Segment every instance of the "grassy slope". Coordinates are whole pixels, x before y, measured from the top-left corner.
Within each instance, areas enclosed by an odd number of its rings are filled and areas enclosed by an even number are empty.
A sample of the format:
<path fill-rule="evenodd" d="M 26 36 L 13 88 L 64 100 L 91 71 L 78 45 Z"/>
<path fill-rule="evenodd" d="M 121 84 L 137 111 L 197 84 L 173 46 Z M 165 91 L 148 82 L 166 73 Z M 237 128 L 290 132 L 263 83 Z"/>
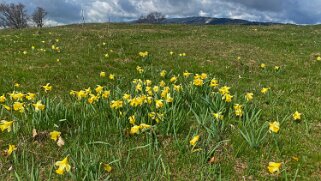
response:
<path fill-rule="evenodd" d="M 241 140 L 236 139 L 231 141 L 234 149 L 223 148 L 222 152 L 226 151 L 219 166 L 209 166 L 204 163 L 199 163 L 198 157 L 187 152 L 175 152 L 175 145 L 170 137 L 161 138 L 162 142 L 168 143 L 170 146 L 158 152 L 153 160 L 158 159 L 160 154 L 166 169 L 150 166 L 148 159 L 144 155 L 143 151 L 134 151 L 135 156 L 129 165 L 121 166 L 112 173 L 111 178 L 170 178 L 179 179 L 196 177 L 201 178 L 213 178 L 212 174 L 219 173 L 223 179 L 239 179 L 243 176 L 259 179 L 271 179 L 266 172 L 266 166 L 268 162 L 274 159 L 288 162 L 287 173 L 290 179 L 294 177 L 297 167 L 299 179 L 320 179 L 321 166 L 320 147 L 320 120 L 321 86 L 320 82 L 321 70 L 321 62 L 313 61 L 313 54 L 321 52 L 321 33 L 320 26 L 226 26 L 142 25 L 118 25 L 94 24 L 83 27 L 75 25 L 41 29 L 29 29 L 16 31 L 8 30 L 0 30 L 0 94 L 12 91 L 14 82 L 19 82 L 22 86 L 22 90 L 35 92 L 40 90 L 40 86 L 48 82 L 55 86 L 51 96 L 58 95 L 65 98 L 71 89 L 78 89 L 107 83 L 98 76 L 100 71 L 110 72 L 122 77 L 126 80 L 130 80 L 138 76 L 135 69 L 137 65 L 144 66 L 137 54 L 140 51 L 149 51 L 152 58 L 151 67 L 168 70 L 172 69 L 174 73 L 181 73 L 185 70 L 192 72 L 209 72 L 233 87 L 232 91 L 239 94 L 249 91 L 258 93 L 261 87 L 271 87 L 273 93 L 268 101 L 260 105 L 264 112 L 262 120 L 267 121 L 290 114 L 297 110 L 304 113 L 304 122 L 294 125 L 290 120 L 281 131 L 280 138 L 281 151 L 277 152 L 275 147 L 267 145 L 257 150 L 244 146 Z M 118 145 L 111 148 L 84 146 L 80 141 L 76 144 L 83 146 L 84 155 L 91 152 L 90 157 L 95 157 L 95 154 L 117 159 L 127 159 L 128 151 L 121 151 L 145 144 L 133 139 L 127 139 L 119 142 L 116 137 L 112 135 L 108 138 L 92 138 L 98 140 L 102 140 Z M 61 53 L 54 53 L 49 50 L 53 41 L 58 38 L 60 40 L 58 44 L 62 49 Z M 48 150 L 48 157 L 58 160 L 65 151 L 60 149 L 57 153 Z M 187 57 L 169 56 L 169 50 L 178 53 L 185 52 Z M 45 52 L 31 51 L 32 44 L 38 48 L 46 47 L 49 51 Z M 49 170 L 53 162 L 42 160 L 42 165 Z M 42 154 L 34 153 L 36 165 L 41 164 L 36 160 L 41 160 Z M 261 70 L 258 66 L 262 63 L 268 64 L 269 70 Z M 48 177 L 49 172 L 44 169 L 40 169 L 40 175 Z M 275 65 L 281 66 L 281 71 L 277 73 L 272 70 Z M 18 173 L 25 174 L 28 161 Z M 292 156 L 299 156 L 299 162 L 290 161 Z M 41 148 L 35 149 L 27 146 L 27 151 L 34 152 Z M 241 151 L 235 151 L 238 146 L 232 143 L 241 145 Z M 109 52 L 110 58 L 104 58 L 105 52 Z M 239 63 L 235 60 L 238 56 L 242 57 Z M 73 150 L 72 146 L 68 146 L 65 150 Z M 8 177 L 13 174 L 8 173 L 1 176 Z M 66 138 L 66 142 L 71 142 L 72 138 Z M 106 42 L 107 46 L 102 46 L 102 42 Z M 26 49 L 27 55 L 22 54 Z M 47 43 L 40 43 L 43 39 Z M 59 58 L 60 62 L 55 61 Z"/>

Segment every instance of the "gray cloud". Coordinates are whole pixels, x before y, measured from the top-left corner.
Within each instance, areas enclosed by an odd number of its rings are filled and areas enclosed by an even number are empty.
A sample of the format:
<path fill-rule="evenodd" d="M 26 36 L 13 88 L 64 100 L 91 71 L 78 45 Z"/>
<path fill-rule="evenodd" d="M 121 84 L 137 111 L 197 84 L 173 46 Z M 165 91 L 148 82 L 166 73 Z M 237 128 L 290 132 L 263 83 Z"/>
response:
<path fill-rule="evenodd" d="M 54 23 L 76 23 L 81 21 L 81 10 L 84 10 L 87 22 L 104 22 L 110 19 L 113 21 L 123 21 L 135 19 L 141 15 L 154 11 L 160 11 L 168 17 L 202 16 L 222 17 L 244 19 L 254 21 L 263 21 L 286 22 L 302 24 L 312 24 L 321 23 L 321 0 L 310 0 L 308 1 L 298 0 L 215 0 L 6 0 L 6 2 L 21 2 L 27 6 L 31 12 L 36 6 L 40 6 L 44 8 L 48 11 L 48 22 Z"/>

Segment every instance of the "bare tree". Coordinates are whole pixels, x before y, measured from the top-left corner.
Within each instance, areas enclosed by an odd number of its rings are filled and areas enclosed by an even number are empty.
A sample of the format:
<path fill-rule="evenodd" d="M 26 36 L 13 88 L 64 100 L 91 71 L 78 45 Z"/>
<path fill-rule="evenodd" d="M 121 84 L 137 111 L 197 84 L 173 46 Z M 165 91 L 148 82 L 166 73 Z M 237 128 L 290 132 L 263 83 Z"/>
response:
<path fill-rule="evenodd" d="M 41 27 L 39 28 L 43 27 L 44 23 L 44 19 L 47 14 L 47 12 L 45 11 L 46 10 L 40 7 L 37 7 L 34 12 L 33 11 L 32 18 L 33 22 L 38 26 L 36 27 Z"/>
<path fill-rule="evenodd" d="M 137 22 L 140 23 L 156 23 L 154 24 L 160 23 L 167 18 L 164 17 L 166 16 L 159 12 L 152 12 L 145 16 L 141 16 L 138 20 Z"/>
<path fill-rule="evenodd" d="M 23 4 L 19 3 L 20 4 L 16 4 L 10 3 L 12 4 L 7 4 L 1 3 L 0 6 L 0 22 L 2 22 L 3 27 L 7 27 L 19 29 L 19 28 L 23 28 L 27 27 L 27 22 L 28 18 L 25 7 Z"/>

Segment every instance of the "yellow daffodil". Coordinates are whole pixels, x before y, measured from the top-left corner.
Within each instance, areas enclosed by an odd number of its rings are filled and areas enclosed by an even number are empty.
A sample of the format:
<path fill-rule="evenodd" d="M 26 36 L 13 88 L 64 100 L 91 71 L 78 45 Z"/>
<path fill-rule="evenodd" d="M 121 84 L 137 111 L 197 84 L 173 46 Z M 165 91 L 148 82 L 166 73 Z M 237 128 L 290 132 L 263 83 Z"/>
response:
<path fill-rule="evenodd" d="M 117 101 L 111 101 L 110 107 L 113 109 L 118 109 L 122 107 L 123 107 L 123 101 L 119 100 L 115 100 Z"/>
<path fill-rule="evenodd" d="M 135 125 L 136 119 L 135 120 L 135 115 L 133 115 L 129 117 L 129 120 L 130 124 Z"/>
<path fill-rule="evenodd" d="M 278 133 L 280 128 L 280 126 L 279 122 L 275 121 L 271 123 L 270 121 L 269 126 L 269 131 L 271 132 Z"/>
<path fill-rule="evenodd" d="M 106 99 L 110 96 L 111 92 L 110 89 L 109 91 L 105 91 L 102 93 L 102 97 L 105 99 Z"/>
<path fill-rule="evenodd" d="M 36 95 L 37 94 L 31 93 L 27 93 L 27 95 L 25 95 L 25 98 L 30 101 L 35 99 Z"/>
<path fill-rule="evenodd" d="M 144 71 L 144 69 L 142 67 L 138 66 L 137 65 L 136 69 L 141 75 Z"/>
<path fill-rule="evenodd" d="M 199 78 L 193 80 L 193 84 L 196 86 L 202 86 L 203 84 L 203 80 Z"/>
<path fill-rule="evenodd" d="M 214 77 L 210 82 L 210 87 L 216 87 L 220 84 L 218 84 L 218 79 L 217 81 Z"/>
<path fill-rule="evenodd" d="M 164 104 L 163 105 L 163 100 L 157 100 L 155 101 L 157 110 L 158 108 L 162 108 Z"/>
<path fill-rule="evenodd" d="M 241 117 L 243 116 L 243 106 L 239 104 L 235 104 L 233 107 L 234 109 L 235 115 Z"/>
<path fill-rule="evenodd" d="M 213 113 L 213 117 L 217 120 L 223 120 L 224 117 L 221 112 L 217 112 L 219 113 Z"/>
<path fill-rule="evenodd" d="M 19 92 L 13 92 L 9 94 L 11 99 L 19 101 L 22 101 L 25 96 L 23 93 Z"/>
<path fill-rule="evenodd" d="M 14 151 L 17 149 L 15 145 L 13 145 L 9 144 L 7 152 L 7 156 L 10 156 L 13 152 Z"/>
<path fill-rule="evenodd" d="M 167 71 L 166 70 L 162 70 L 160 73 L 161 78 L 162 77 L 165 77 L 167 73 Z"/>
<path fill-rule="evenodd" d="M 126 100 L 127 100 L 131 99 L 131 95 L 126 93 L 123 95 L 123 99 Z"/>
<path fill-rule="evenodd" d="M 65 171 L 69 172 L 71 168 L 71 167 L 68 162 L 68 157 L 66 157 L 61 161 L 57 161 L 55 164 L 55 166 L 59 167 L 58 168 L 55 172 L 58 174 L 63 175 Z"/>
<path fill-rule="evenodd" d="M 170 93 L 167 93 L 166 98 L 166 102 L 169 103 L 173 102 L 173 98 L 171 97 Z"/>
<path fill-rule="evenodd" d="M 301 120 L 301 117 L 302 113 L 299 113 L 297 110 L 296 112 L 292 114 L 293 119 L 297 121 L 297 120 Z"/>
<path fill-rule="evenodd" d="M 273 162 L 269 162 L 269 164 L 267 168 L 268 168 L 268 171 L 272 174 L 281 172 L 280 171 L 281 163 Z"/>
<path fill-rule="evenodd" d="M 102 72 L 104 71 L 100 72 L 100 77 L 106 77 L 106 72 Z"/>
<path fill-rule="evenodd" d="M 175 52 L 171 51 L 168 53 L 172 56 L 174 53 Z"/>
<path fill-rule="evenodd" d="M 187 78 L 193 73 L 190 73 L 186 70 L 187 71 L 183 72 L 183 76 L 186 78 Z"/>
<path fill-rule="evenodd" d="M 160 87 L 165 87 L 166 85 L 166 84 L 163 80 L 159 83 Z"/>
<path fill-rule="evenodd" d="M 14 86 L 14 87 L 19 88 L 20 86 L 20 84 L 19 83 L 15 83 Z"/>
<path fill-rule="evenodd" d="M 9 133 L 12 129 L 13 121 L 11 121 L 1 120 L 0 124 L 0 128 L 2 132 L 3 131 L 7 130 Z"/>
<path fill-rule="evenodd" d="M 228 103 L 232 101 L 233 96 L 229 94 L 225 94 L 222 98 L 224 100 L 226 100 L 224 101 Z"/>
<path fill-rule="evenodd" d="M 33 105 L 35 109 L 35 111 L 40 111 L 45 109 L 45 105 L 42 104 L 40 100 L 35 104 L 33 104 Z"/>
<path fill-rule="evenodd" d="M 176 75 L 175 77 L 174 75 L 172 78 L 171 76 L 170 82 L 172 83 L 176 83 L 177 79 Z"/>
<path fill-rule="evenodd" d="M 19 102 L 14 102 L 13 105 L 13 110 L 15 111 L 24 112 L 24 104 Z"/>
<path fill-rule="evenodd" d="M 200 76 L 201 79 L 204 80 L 207 78 L 207 74 L 206 73 L 202 73 Z"/>
<path fill-rule="evenodd" d="M 142 123 L 139 125 L 140 129 L 144 131 L 144 129 L 150 129 L 151 127 L 152 126 L 144 123 Z"/>
<path fill-rule="evenodd" d="M 278 71 L 279 69 L 280 71 L 280 66 L 274 66 L 274 70 Z"/>
<path fill-rule="evenodd" d="M 247 102 L 248 100 L 248 102 L 252 100 L 253 98 L 253 93 L 252 93 L 249 92 L 245 94 L 245 98 Z"/>
<path fill-rule="evenodd" d="M 50 138 L 55 141 L 57 141 L 61 134 L 61 132 L 57 131 L 53 131 L 48 134 L 50 134 Z"/>
<path fill-rule="evenodd" d="M 147 56 L 148 56 L 149 53 L 146 51 L 144 52 L 139 52 L 139 56 L 143 57 L 143 58 Z"/>
<path fill-rule="evenodd" d="M 103 91 L 103 86 L 97 85 L 95 89 L 96 93 L 99 94 Z"/>
<path fill-rule="evenodd" d="M 173 85 L 173 89 L 178 92 L 180 92 L 182 90 L 182 86 L 180 85 Z"/>
<path fill-rule="evenodd" d="M 230 93 L 229 89 L 230 91 L 230 87 L 226 86 L 224 86 L 220 88 L 219 91 L 221 95 L 225 95 Z"/>
<path fill-rule="evenodd" d="M 190 141 L 190 145 L 194 147 L 197 143 L 199 140 L 200 136 L 198 135 L 194 136 Z"/>
<path fill-rule="evenodd" d="M 137 84 L 135 87 L 135 91 L 140 92 L 142 91 L 142 84 Z"/>
<path fill-rule="evenodd" d="M 260 66 L 260 68 L 264 69 L 265 67 L 266 69 L 266 64 L 262 63 Z"/>
<path fill-rule="evenodd" d="M 131 135 L 136 134 L 138 134 L 140 130 L 140 126 L 135 125 L 131 127 L 130 132 Z"/>
<path fill-rule="evenodd" d="M 1 96 L 0 97 L 0 103 L 4 103 L 6 100 L 6 98 L 4 94 Z"/>
<path fill-rule="evenodd" d="M 265 88 L 265 87 L 261 89 L 261 93 L 264 94 L 266 94 L 270 88 Z"/>
<path fill-rule="evenodd" d="M 109 58 L 109 54 L 107 53 L 103 55 L 106 57 L 104 58 Z"/>
<path fill-rule="evenodd" d="M 50 86 L 50 83 L 48 83 L 44 86 L 41 87 L 43 88 L 45 92 L 51 91 L 52 90 L 52 86 Z"/>
<path fill-rule="evenodd" d="M 316 60 L 319 61 L 321 61 L 321 56 L 317 56 Z"/>
<path fill-rule="evenodd" d="M 109 77 L 110 80 L 115 80 L 115 75 L 114 74 L 110 74 Z"/>
<path fill-rule="evenodd" d="M 11 107 L 7 105 L 1 105 L 8 111 L 12 110 L 11 109 Z"/>
<path fill-rule="evenodd" d="M 112 166 L 111 168 L 110 164 L 103 164 L 103 168 L 106 172 L 110 173 L 112 170 Z"/>

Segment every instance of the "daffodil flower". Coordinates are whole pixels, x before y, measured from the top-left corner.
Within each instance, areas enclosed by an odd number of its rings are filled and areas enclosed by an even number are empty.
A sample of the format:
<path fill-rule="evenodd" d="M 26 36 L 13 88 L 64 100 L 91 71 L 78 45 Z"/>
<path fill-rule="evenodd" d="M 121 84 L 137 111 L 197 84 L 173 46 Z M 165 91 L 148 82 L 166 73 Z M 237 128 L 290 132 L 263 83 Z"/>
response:
<path fill-rule="evenodd" d="M 55 164 L 55 166 L 59 167 L 58 168 L 55 172 L 58 174 L 63 175 L 65 171 L 69 172 L 71 169 L 71 167 L 68 162 L 68 157 L 66 157 L 61 161 L 57 161 Z"/>
<path fill-rule="evenodd" d="M 269 162 L 269 164 L 267 168 L 268 168 L 268 171 L 272 174 L 281 172 L 280 171 L 281 163 L 273 162 Z"/>

